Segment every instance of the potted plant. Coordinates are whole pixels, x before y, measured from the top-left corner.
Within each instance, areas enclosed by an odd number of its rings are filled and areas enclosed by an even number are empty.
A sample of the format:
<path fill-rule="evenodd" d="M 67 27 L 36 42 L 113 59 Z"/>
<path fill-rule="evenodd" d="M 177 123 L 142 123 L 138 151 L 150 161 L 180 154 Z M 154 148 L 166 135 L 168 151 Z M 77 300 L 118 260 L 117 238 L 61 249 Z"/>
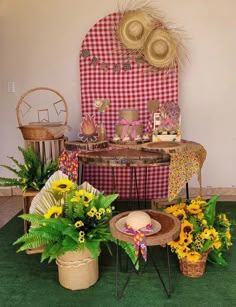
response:
<path fill-rule="evenodd" d="M 228 217 L 225 213 L 216 214 L 216 205 L 219 195 L 216 195 L 208 201 L 203 200 L 198 198 L 193 200 L 188 204 L 181 202 L 166 208 L 165 212 L 175 216 L 181 220 L 181 230 L 178 238 L 174 241 L 169 242 L 172 252 L 176 253 L 179 259 L 180 269 L 183 274 L 189 277 L 199 277 L 203 275 L 205 271 L 205 267 L 206 259 L 214 263 L 222 265 L 228 265 L 223 255 L 224 251 L 229 249 L 232 245 L 231 236 L 231 231 L 232 225 L 235 225 L 235 221 L 230 221 Z"/>
<path fill-rule="evenodd" d="M 0 187 L 17 186 L 24 192 L 31 190 L 38 191 L 44 186 L 46 182 L 49 178 L 58 168 L 58 161 L 53 161 L 49 160 L 45 162 L 43 162 L 39 154 L 36 153 L 30 145 L 27 149 L 22 149 L 24 148 L 18 147 L 18 148 L 21 153 L 23 157 L 24 163 L 21 163 L 13 157 L 8 157 L 15 165 L 15 167 L 6 165 L 1 165 L 1 167 L 5 168 L 13 173 L 15 177 L 11 178 L 4 177 L 0 177 Z"/>
<path fill-rule="evenodd" d="M 100 246 L 101 242 L 116 241 L 111 234 L 108 221 L 112 216 L 112 210 L 111 205 L 119 195 L 117 194 L 105 195 L 86 182 L 79 187 L 65 176 L 61 171 L 57 171 L 48 181 L 45 186 L 33 200 L 29 214 L 20 215 L 20 217 L 33 224 L 28 233 L 22 236 L 13 244 L 21 243 L 22 245 L 18 250 L 18 252 L 34 248 L 45 246 L 41 256 L 41 262 L 46 259 L 50 262 L 55 259 L 58 266 L 59 280 L 62 286 L 73 290 L 87 288 L 96 282 L 98 278 L 98 264 L 97 260 L 100 252 Z M 121 245 L 135 262 L 134 246 L 120 241 Z"/>

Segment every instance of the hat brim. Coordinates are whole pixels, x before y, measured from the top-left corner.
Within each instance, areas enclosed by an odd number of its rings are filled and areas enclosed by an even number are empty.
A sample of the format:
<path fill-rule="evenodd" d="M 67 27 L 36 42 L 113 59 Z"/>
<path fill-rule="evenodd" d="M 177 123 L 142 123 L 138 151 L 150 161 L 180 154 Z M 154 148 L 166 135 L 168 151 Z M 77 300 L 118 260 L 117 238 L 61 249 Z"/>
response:
<path fill-rule="evenodd" d="M 124 14 L 119 23 L 117 34 L 118 32 L 118 37 L 120 41 L 126 48 L 131 49 L 139 49 L 143 48 L 144 43 L 148 35 L 154 27 L 154 22 L 155 22 L 152 16 L 148 14 L 141 10 L 137 10 L 133 11 L 129 11 Z"/>
<path fill-rule="evenodd" d="M 176 41 L 174 35 L 173 35 L 169 32 L 167 30 L 159 29 L 155 29 L 150 32 L 144 44 L 143 53 L 146 60 L 149 64 L 155 67 L 160 68 L 164 68 L 173 66 L 176 63 L 177 55 Z"/>
<path fill-rule="evenodd" d="M 128 217 L 122 217 L 124 218 L 120 218 L 116 223 L 115 226 L 117 229 L 119 231 L 128 235 L 133 236 L 133 234 L 131 233 L 127 233 L 126 230 L 126 218 Z M 151 223 L 153 230 L 154 231 L 142 232 L 147 236 L 149 236 L 158 233 L 161 229 L 161 224 L 157 221 L 153 219 L 151 219 Z"/>

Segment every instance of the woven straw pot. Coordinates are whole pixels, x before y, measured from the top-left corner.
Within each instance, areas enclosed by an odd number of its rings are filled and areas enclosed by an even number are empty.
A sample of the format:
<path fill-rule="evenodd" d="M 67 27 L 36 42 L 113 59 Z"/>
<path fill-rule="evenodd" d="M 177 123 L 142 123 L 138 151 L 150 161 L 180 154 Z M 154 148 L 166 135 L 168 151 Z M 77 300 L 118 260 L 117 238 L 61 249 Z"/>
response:
<path fill-rule="evenodd" d="M 197 261 L 195 262 L 191 262 L 189 261 L 185 258 L 179 259 L 179 264 L 180 270 L 182 274 L 188 277 L 194 278 L 198 278 L 203 276 L 205 272 L 206 266 L 207 257 L 211 250 L 209 250 L 201 254 L 201 258 Z"/>
<path fill-rule="evenodd" d="M 91 254 L 89 250 L 85 248 L 84 250 L 75 251 L 71 252 L 67 252 L 56 259 L 56 263 L 58 266 L 58 271 L 59 283 L 65 288 L 72 290 L 77 290 L 86 289 L 95 284 L 98 279 L 99 275 L 98 264 L 98 259 L 94 259 Z"/>

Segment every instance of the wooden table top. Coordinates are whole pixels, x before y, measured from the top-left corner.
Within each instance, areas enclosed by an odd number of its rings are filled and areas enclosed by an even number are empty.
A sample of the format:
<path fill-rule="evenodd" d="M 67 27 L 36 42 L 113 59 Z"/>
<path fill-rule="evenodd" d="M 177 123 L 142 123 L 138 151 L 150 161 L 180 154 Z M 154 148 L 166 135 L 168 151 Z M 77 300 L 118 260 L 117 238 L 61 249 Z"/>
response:
<path fill-rule="evenodd" d="M 179 219 L 170 214 L 158 211 L 152 210 L 143 210 L 149 214 L 151 218 L 157 221 L 162 225 L 160 231 L 155 234 L 149 235 L 146 237 L 148 246 L 160 245 L 164 245 L 169 242 L 176 239 L 180 232 L 180 223 Z M 122 218 L 128 215 L 131 211 L 126 211 L 115 216 L 109 221 L 110 229 L 112 234 L 116 239 L 124 241 L 130 243 L 134 243 L 133 235 L 130 235 L 120 231 L 116 226 L 117 221 Z"/>
<path fill-rule="evenodd" d="M 99 151 L 87 152 L 79 152 L 79 161 L 85 164 L 91 164 L 99 166 L 107 166 L 114 167 L 118 166 L 135 167 L 148 167 L 165 165 L 169 165 L 170 160 L 170 156 L 165 153 L 156 153 L 146 152 L 142 150 L 130 149 L 125 148 L 123 149 L 112 149 Z"/>

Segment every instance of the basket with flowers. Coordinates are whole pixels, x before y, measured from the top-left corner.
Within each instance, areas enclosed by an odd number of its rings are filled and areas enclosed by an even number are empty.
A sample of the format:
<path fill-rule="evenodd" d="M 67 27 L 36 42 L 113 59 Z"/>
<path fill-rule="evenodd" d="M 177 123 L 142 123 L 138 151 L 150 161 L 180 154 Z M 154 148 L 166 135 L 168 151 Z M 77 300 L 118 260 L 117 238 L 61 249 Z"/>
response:
<path fill-rule="evenodd" d="M 219 195 L 216 195 L 208 201 L 203 200 L 199 198 L 192 200 L 189 204 L 181 202 L 166 208 L 165 212 L 175 216 L 181 220 L 181 230 L 178 238 L 174 241 L 168 243 L 172 251 L 176 253 L 180 261 L 180 269 L 183 274 L 192 277 L 201 277 L 205 271 L 205 261 L 207 260 L 222 265 L 228 265 L 223 255 L 223 252 L 229 249 L 232 245 L 231 231 L 234 224 L 235 226 L 235 221 L 231 221 L 225 213 L 216 214 L 216 206 Z"/>

